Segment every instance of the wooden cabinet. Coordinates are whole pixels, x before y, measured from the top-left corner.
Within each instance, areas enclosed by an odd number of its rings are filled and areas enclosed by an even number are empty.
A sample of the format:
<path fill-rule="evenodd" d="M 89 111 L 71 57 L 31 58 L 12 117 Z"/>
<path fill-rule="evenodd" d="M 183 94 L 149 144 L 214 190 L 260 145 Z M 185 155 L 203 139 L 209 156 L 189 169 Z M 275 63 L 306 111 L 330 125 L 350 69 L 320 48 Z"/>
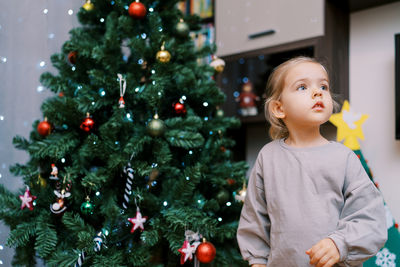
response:
<path fill-rule="evenodd" d="M 324 0 L 254 0 L 250 1 L 236 0 L 219 0 L 215 2 L 216 20 L 216 35 L 218 48 L 217 53 L 219 56 L 223 56 L 277 45 L 324 35 Z"/>
<path fill-rule="evenodd" d="M 306 35 L 302 35 L 299 40 L 285 41 L 274 43 L 263 42 L 263 47 L 249 50 L 244 41 L 230 41 L 229 47 L 235 48 L 238 53 L 231 53 L 226 50 L 226 54 L 219 55 L 225 60 L 226 64 L 224 72 L 218 75 L 217 80 L 220 87 L 226 94 L 227 100 L 223 107 L 226 116 L 239 116 L 242 122 L 241 128 L 231 133 L 237 142 L 236 151 L 239 156 L 238 159 L 243 159 L 240 155 L 246 155 L 246 137 L 249 133 L 248 128 L 255 124 L 266 125 L 263 108 L 263 99 L 259 103 L 258 109 L 260 113 L 256 116 L 241 117 L 237 114 L 238 106 L 235 100 L 244 82 L 249 80 L 253 83 L 255 93 L 261 97 L 263 96 L 269 75 L 277 65 L 294 56 L 302 55 L 314 57 L 323 62 L 328 69 L 331 79 L 330 83 L 335 98 L 340 102 L 349 98 L 349 54 L 348 50 L 349 40 L 349 13 L 347 4 L 342 1 L 326 0 L 322 3 L 323 9 L 323 21 L 318 23 L 323 26 L 323 31 L 314 29 L 303 31 L 316 36 L 303 39 Z M 289 23 L 297 22 L 296 17 L 309 16 L 309 21 L 312 12 L 304 13 L 307 8 L 319 10 L 321 6 L 320 1 L 303 0 L 293 1 L 285 0 L 286 4 L 291 1 L 298 12 L 290 11 L 282 11 L 282 14 L 274 14 L 275 17 L 282 17 L 290 13 Z M 229 24 L 221 21 L 218 9 L 231 2 L 236 4 L 240 0 L 217 0 L 216 5 L 216 30 L 217 45 L 225 33 L 221 33 L 221 28 L 218 24 L 224 23 Z M 312 6 L 299 7 L 294 2 L 307 3 Z M 237 9 L 233 15 L 243 22 L 243 16 L 239 17 Z M 243 1 L 242 10 L 247 2 L 255 3 L 260 1 Z M 287 26 L 275 26 L 275 29 L 283 29 Z M 264 30 L 253 26 L 254 31 Z M 318 20 L 322 16 L 314 14 Z M 277 22 L 285 23 L 281 18 Z M 271 1 L 267 0 L 266 3 L 282 1 Z M 282 32 L 277 30 L 276 35 Z M 260 10 L 258 14 L 262 14 L 260 5 Z M 289 31 L 291 27 L 285 29 Z"/>

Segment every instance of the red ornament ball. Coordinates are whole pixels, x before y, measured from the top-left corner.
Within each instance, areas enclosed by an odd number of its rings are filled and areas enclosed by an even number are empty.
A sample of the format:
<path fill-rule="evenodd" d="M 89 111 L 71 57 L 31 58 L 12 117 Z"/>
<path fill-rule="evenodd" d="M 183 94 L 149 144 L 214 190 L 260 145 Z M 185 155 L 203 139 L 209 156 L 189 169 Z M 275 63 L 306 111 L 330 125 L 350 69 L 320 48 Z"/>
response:
<path fill-rule="evenodd" d="M 233 185 L 237 182 L 234 180 L 235 179 L 230 178 L 226 179 L 226 180 L 228 184 L 229 185 Z"/>
<path fill-rule="evenodd" d="M 46 136 L 50 134 L 51 132 L 51 125 L 47 120 L 47 118 L 45 118 L 44 121 L 40 122 L 38 125 L 37 129 L 38 133 L 42 136 Z"/>
<path fill-rule="evenodd" d="M 69 52 L 69 53 L 67 57 L 69 63 L 73 65 L 77 64 L 76 63 L 77 52 L 76 51 L 73 51 Z"/>
<path fill-rule="evenodd" d="M 93 129 L 94 123 L 93 119 L 92 118 L 91 119 L 89 114 L 87 114 L 87 116 L 81 124 L 80 127 L 83 131 L 88 132 L 89 132 Z"/>
<path fill-rule="evenodd" d="M 129 15 L 134 18 L 137 19 L 142 19 L 146 16 L 147 12 L 146 8 L 142 3 L 138 2 L 132 2 L 129 7 L 128 10 Z"/>
<path fill-rule="evenodd" d="M 202 263 L 208 263 L 212 262 L 216 255 L 216 249 L 213 244 L 204 240 L 203 241 L 197 248 L 196 253 L 196 255 L 197 259 Z"/>
<path fill-rule="evenodd" d="M 186 109 L 184 105 L 185 104 L 183 104 L 179 102 L 178 102 L 174 104 L 173 103 L 173 107 L 174 109 L 176 114 L 181 115 L 185 115 L 186 113 Z"/>

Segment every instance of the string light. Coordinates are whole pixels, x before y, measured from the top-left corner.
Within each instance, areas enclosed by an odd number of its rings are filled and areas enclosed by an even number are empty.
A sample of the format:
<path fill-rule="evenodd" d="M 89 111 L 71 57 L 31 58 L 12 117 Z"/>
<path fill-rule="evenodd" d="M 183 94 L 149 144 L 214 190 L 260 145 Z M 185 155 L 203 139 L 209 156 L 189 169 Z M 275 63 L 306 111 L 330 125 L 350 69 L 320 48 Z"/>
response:
<path fill-rule="evenodd" d="M 69 15 L 73 15 L 73 13 L 74 13 L 72 9 L 69 9 L 68 12 Z"/>
<path fill-rule="evenodd" d="M 37 92 L 39 92 L 39 93 L 43 91 L 44 89 L 44 87 L 40 85 L 37 87 Z"/>
<path fill-rule="evenodd" d="M 153 12 L 155 10 L 152 8 L 153 7 L 149 8 L 149 12 Z"/>
<path fill-rule="evenodd" d="M 100 88 L 99 91 L 100 96 L 105 96 L 106 94 L 105 90 L 103 89 L 105 88 Z"/>
<path fill-rule="evenodd" d="M 1 62 L 6 63 L 7 62 L 7 58 L 5 57 L 1 57 L 0 56 Z"/>
<path fill-rule="evenodd" d="M 203 102 L 203 106 L 206 107 L 208 106 L 208 102 Z"/>
<path fill-rule="evenodd" d="M 4 116 L 0 115 L 0 120 L 3 121 L 4 120 Z"/>
<path fill-rule="evenodd" d="M 41 61 L 39 64 L 40 67 L 44 67 L 46 65 L 45 61 Z"/>
<path fill-rule="evenodd" d="M 67 162 L 66 161 L 65 158 L 62 158 L 61 161 L 63 163 Z"/>
<path fill-rule="evenodd" d="M 100 22 L 102 23 L 106 20 L 104 18 L 100 18 Z"/>
<path fill-rule="evenodd" d="M 44 14 L 47 14 L 48 13 L 48 9 L 46 7 L 43 11 Z"/>
<path fill-rule="evenodd" d="M 54 33 L 50 33 L 48 36 L 49 39 L 54 39 L 55 38 L 55 34 Z"/>

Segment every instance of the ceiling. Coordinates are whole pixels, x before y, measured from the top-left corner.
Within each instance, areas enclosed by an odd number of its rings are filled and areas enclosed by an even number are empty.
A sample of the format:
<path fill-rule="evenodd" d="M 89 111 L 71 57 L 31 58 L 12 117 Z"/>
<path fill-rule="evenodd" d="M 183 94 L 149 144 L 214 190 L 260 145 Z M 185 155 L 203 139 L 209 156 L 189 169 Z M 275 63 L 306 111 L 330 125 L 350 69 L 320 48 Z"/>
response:
<path fill-rule="evenodd" d="M 400 0 L 348 0 L 348 7 L 350 12 L 354 12 L 369 8 L 376 7 L 378 6 L 387 4 L 400 1 Z"/>

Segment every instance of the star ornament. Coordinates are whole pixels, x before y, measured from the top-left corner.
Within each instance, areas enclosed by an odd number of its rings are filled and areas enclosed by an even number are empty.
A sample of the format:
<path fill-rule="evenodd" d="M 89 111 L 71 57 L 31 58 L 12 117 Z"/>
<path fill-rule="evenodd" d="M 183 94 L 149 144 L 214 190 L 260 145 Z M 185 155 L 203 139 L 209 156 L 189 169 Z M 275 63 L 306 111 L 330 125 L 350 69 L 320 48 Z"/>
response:
<path fill-rule="evenodd" d="M 19 197 L 21 200 L 22 201 L 21 206 L 21 210 L 22 210 L 26 207 L 30 210 L 32 211 L 33 209 L 33 202 L 37 197 L 30 194 L 29 187 L 27 187 L 25 192 L 24 195 L 19 195 Z"/>
<path fill-rule="evenodd" d="M 195 253 L 197 246 L 193 245 L 190 245 L 189 241 L 187 240 L 185 240 L 181 248 L 177 250 L 181 253 L 181 257 L 180 262 L 182 266 L 188 259 L 191 260 L 193 259 L 193 254 Z"/>
<path fill-rule="evenodd" d="M 133 224 L 132 228 L 130 232 L 133 233 L 136 229 L 140 228 L 142 232 L 144 229 L 144 225 L 143 225 L 147 220 L 147 216 L 145 216 L 143 217 L 138 208 L 137 210 L 136 217 L 132 218 L 128 218 L 128 221 L 132 223 Z"/>
<path fill-rule="evenodd" d="M 346 100 L 343 105 L 340 113 L 336 113 L 331 115 L 329 121 L 337 127 L 337 142 L 344 140 L 343 144 L 353 150 L 360 150 L 360 145 L 357 138 L 364 140 L 364 135 L 361 126 L 369 116 L 366 114 L 358 114 L 350 111 L 350 103 Z"/>

